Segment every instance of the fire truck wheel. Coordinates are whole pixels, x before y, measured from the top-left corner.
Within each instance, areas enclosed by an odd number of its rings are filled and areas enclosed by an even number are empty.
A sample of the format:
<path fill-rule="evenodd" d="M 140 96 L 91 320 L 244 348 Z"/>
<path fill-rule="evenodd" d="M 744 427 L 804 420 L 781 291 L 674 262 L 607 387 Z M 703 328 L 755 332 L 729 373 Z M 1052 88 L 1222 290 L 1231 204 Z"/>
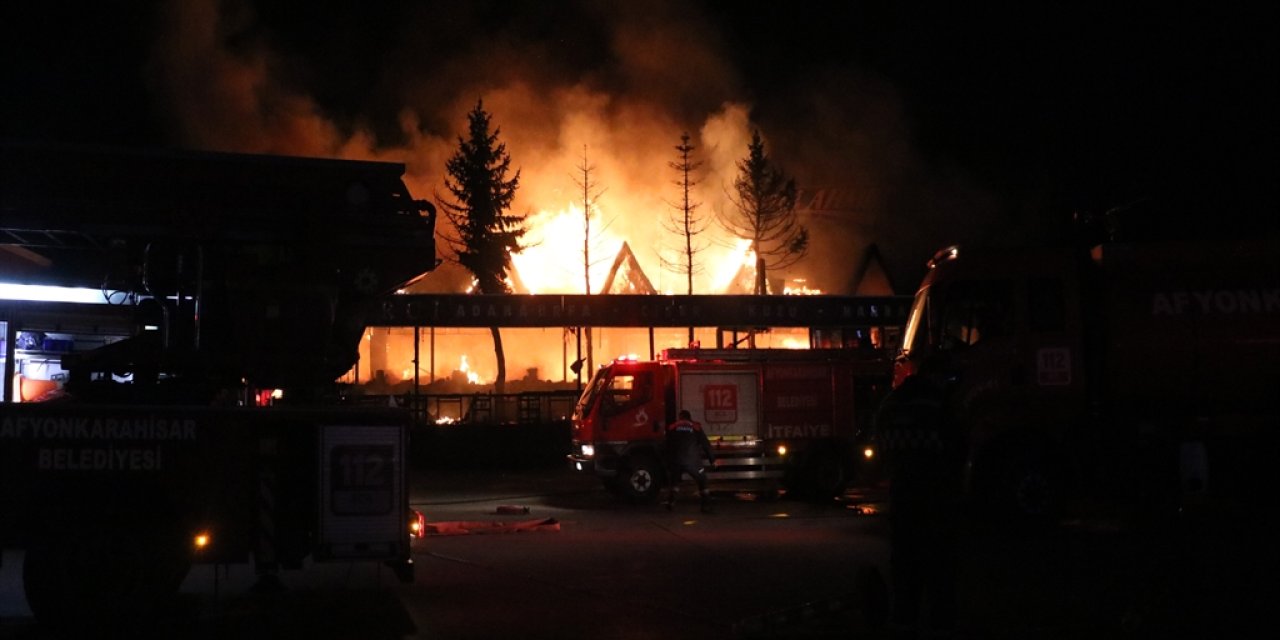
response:
<path fill-rule="evenodd" d="M 785 493 L 785 488 L 783 484 L 776 479 L 765 484 L 757 493 L 759 500 L 763 502 L 773 502 L 779 500 Z"/>
<path fill-rule="evenodd" d="M 825 500 L 842 495 L 846 486 L 848 478 L 847 470 L 841 458 L 835 450 L 826 450 L 821 452 L 809 462 L 809 475 L 813 494 L 816 498 Z"/>
<path fill-rule="evenodd" d="M 1025 443 L 994 447 L 976 461 L 973 473 L 974 496 L 990 515 L 1000 519 L 1013 519 L 1024 525 L 1047 523 L 1059 514 L 1061 494 L 1061 475 L 1043 448 Z"/>
<path fill-rule="evenodd" d="M 23 571 L 24 588 L 30 609 L 41 624 L 62 632 L 79 635 L 80 631 L 100 632 L 104 629 L 126 631 L 140 624 L 155 622 L 164 605 L 175 595 L 190 567 L 190 557 L 178 536 L 165 535 L 173 529 L 145 519 L 132 523 L 117 516 L 114 522 L 94 522 L 86 531 L 81 520 L 79 528 L 71 521 L 59 531 L 48 532 L 27 548 Z"/>
<path fill-rule="evenodd" d="M 1067 484 L 1067 475 L 1059 461 L 1041 452 L 1024 460 L 1012 480 L 1013 498 L 1017 513 L 1032 524 L 1041 526 L 1053 523 L 1064 511 L 1064 494 Z"/>
<path fill-rule="evenodd" d="M 831 448 L 814 452 L 804 460 L 791 481 L 792 489 L 799 497 L 814 500 L 824 501 L 843 494 L 849 475 L 837 452 Z"/>
<path fill-rule="evenodd" d="M 649 455 L 641 454 L 630 457 L 620 468 L 617 483 L 622 496 L 634 502 L 641 503 L 653 502 L 658 498 L 662 469 L 656 458 Z"/>

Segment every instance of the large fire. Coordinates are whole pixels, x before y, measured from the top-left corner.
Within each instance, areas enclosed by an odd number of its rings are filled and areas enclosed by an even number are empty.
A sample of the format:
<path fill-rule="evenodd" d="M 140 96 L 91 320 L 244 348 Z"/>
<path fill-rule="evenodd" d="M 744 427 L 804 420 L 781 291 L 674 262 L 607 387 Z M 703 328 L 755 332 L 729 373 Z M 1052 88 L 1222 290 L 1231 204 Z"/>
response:
<path fill-rule="evenodd" d="M 425 328 L 420 331 L 418 349 L 422 359 L 417 379 L 413 374 L 413 329 L 370 329 L 362 346 L 360 372 L 347 375 L 346 382 L 372 382 L 392 386 L 416 383 L 447 393 L 472 393 L 492 383 L 496 376 L 496 358 L 489 329 Z M 571 206 L 560 211 L 533 216 L 529 235 L 540 240 L 528 250 L 514 258 L 513 290 L 531 293 L 577 293 L 582 291 L 581 209 Z M 577 378 L 569 366 L 584 354 L 588 331 L 561 328 L 502 329 L 508 381 L 529 385 L 516 388 L 536 390 L 547 381 L 574 382 Z M 750 293 L 755 277 L 755 257 L 745 241 L 739 241 L 733 250 L 723 252 L 720 261 L 705 270 L 717 293 Z M 648 329 L 591 328 L 590 338 L 596 354 L 630 353 L 642 358 L 652 355 Z M 809 346 L 806 330 L 777 329 L 754 337 L 756 347 L 803 349 Z M 688 328 L 654 328 L 652 349 L 688 346 Z M 599 293 L 615 256 L 600 250 L 606 258 L 593 265 L 592 288 Z M 715 328 L 696 328 L 694 339 L 705 346 L 718 343 Z M 611 247 L 616 254 L 624 240 L 605 228 L 597 245 Z M 784 288 L 787 294 L 812 294 L 821 292 L 808 288 L 803 280 L 793 280 Z M 399 372 L 399 379 L 387 379 L 388 372 Z M 582 371 L 583 381 L 591 372 Z M 650 265 L 640 265 L 647 272 Z"/>
<path fill-rule="evenodd" d="M 585 283 L 583 271 L 585 261 L 590 260 L 590 278 L 594 294 L 603 285 L 614 257 L 621 248 L 623 241 L 612 229 L 607 216 L 598 205 L 592 207 L 590 218 L 591 237 L 585 240 L 589 254 L 584 258 L 584 231 L 586 227 L 582 207 L 570 203 L 566 208 L 556 211 L 541 211 L 526 218 L 527 231 L 523 241 L 528 248 L 512 257 L 514 269 L 525 293 L 584 293 Z"/>
<path fill-rule="evenodd" d="M 583 293 L 586 285 L 583 276 L 584 264 L 589 264 L 592 293 L 602 293 L 609 284 L 607 276 L 626 240 L 615 231 L 609 216 L 598 207 L 594 207 L 590 216 L 591 238 L 585 243 L 589 254 L 584 256 L 584 210 L 575 203 L 557 211 L 541 211 L 527 218 L 526 249 L 512 256 L 514 274 L 510 281 L 517 293 L 541 294 L 562 293 Z M 752 293 L 755 279 L 756 255 L 748 239 L 713 237 L 710 244 L 695 257 L 695 293 Z M 663 264 L 677 264 L 680 259 L 673 247 L 659 247 L 652 251 L 638 251 L 634 254 L 644 273 L 651 281 L 664 283 L 660 290 L 664 295 L 683 294 L 684 276 L 662 268 Z M 808 287 L 804 278 L 796 278 L 784 286 L 782 293 L 789 295 L 815 295 L 823 292 Z"/>
<path fill-rule="evenodd" d="M 575 294 L 584 292 L 584 231 L 588 226 L 581 206 L 572 203 L 559 210 L 543 210 L 526 218 L 525 250 L 513 256 L 509 282 L 514 292 L 534 294 Z M 585 354 L 585 340 L 590 340 L 596 354 L 628 353 L 646 357 L 651 353 L 648 329 L 592 329 L 579 335 L 576 329 L 548 328 L 544 329 L 503 329 L 505 355 L 509 380 L 535 385 L 542 381 L 575 381 L 570 365 Z M 663 271 L 663 266 L 677 262 L 670 254 L 679 243 L 670 240 L 668 249 L 639 243 L 648 250 L 632 250 L 612 209 L 593 204 L 589 222 L 590 236 L 588 240 L 591 292 L 636 292 L 620 280 L 629 278 L 660 283 L 652 291 L 672 295 L 686 292 L 686 276 Z M 446 388 L 450 393 L 471 392 L 477 387 L 493 383 L 497 373 L 491 333 L 486 329 L 427 328 L 419 337 L 418 351 L 424 355 L 416 381 L 424 385 Z M 754 289 L 756 260 L 749 241 L 730 237 L 711 237 L 696 258 L 695 293 L 750 294 Z M 411 359 L 414 350 L 412 329 L 370 330 L 358 379 L 393 386 L 415 381 Z M 806 330 L 776 330 L 752 337 L 757 347 L 808 349 Z M 688 345 L 688 328 L 656 328 L 653 333 L 653 350 Z M 788 295 L 820 294 L 802 278 L 793 278 L 780 287 Z M 694 340 L 706 345 L 717 344 L 715 328 L 696 328 Z M 629 251 L 641 274 L 623 273 L 614 266 Z M 456 363 L 441 375 L 439 363 Z M 390 367 L 404 360 L 409 366 Z M 346 381 L 358 380 L 354 371 Z M 386 378 L 399 371 L 400 379 Z M 652 234 L 654 224 L 642 231 Z M 708 235 L 725 233 L 718 229 Z"/>
<path fill-rule="evenodd" d="M 655 133 L 642 140 L 612 141 L 629 152 L 621 157 L 602 151 L 607 145 L 594 145 L 590 163 L 598 167 L 591 184 L 600 187 L 585 216 L 583 201 L 567 194 L 565 169 L 583 162 L 577 151 L 568 154 L 563 143 L 550 153 L 550 161 L 523 167 L 520 196 L 512 211 L 533 211 L 524 218 L 523 251 L 513 255 L 508 283 L 513 292 L 523 294 L 688 294 L 690 276 L 679 267 L 688 261 L 685 237 L 673 230 L 680 213 L 671 203 L 671 176 L 661 172 L 670 162 L 670 146 Z M 423 328 L 415 346 L 411 329 L 374 329 L 362 344 L 361 365 L 347 378 L 399 390 L 415 382 L 427 386 L 427 393 L 470 393 L 493 383 L 498 372 L 492 337 L 488 329 Z M 693 294 L 751 294 L 756 287 L 756 256 L 749 240 L 734 237 L 713 219 L 726 206 L 724 191 L 743 151 L 748 124 L 744 108 L 729 107 L 708 119 L 701 136 L 709 171 L 700 178 L 698 200 L 703 223 L 690 241 L 694 248 Z M 635 353 L 645 358 L 664 348 L 688 346 L 690 337 L 688 328 L 631 329 L 544 329 L 502 329 L 508 392 L 516 392 L 548 380 L 575 383 L 592 375 L 588 368 L 574 374 L 572 365 L 591 352 L 591 363 L 598 366 L 608 359 L 597 354 Z M 750 338 L 756 347 L 808 348 L 807 331 L 775 330 Z M 770 293 L 806 294 L 821 293 L 791 272 L 769 273 Z M 696 328 L 692 339 L 704 345 L 718 345 L 725 339 L 715 328 Z M 580 123 L 561 133 L 567 140 L 591 133 L 624 131 L 614 128 L 596 130 Z M 415 376 L 411 359 L 416 348 L 422 359 Z M 512 148 L 531 143 L 518 137 L 512 127 Z"/>

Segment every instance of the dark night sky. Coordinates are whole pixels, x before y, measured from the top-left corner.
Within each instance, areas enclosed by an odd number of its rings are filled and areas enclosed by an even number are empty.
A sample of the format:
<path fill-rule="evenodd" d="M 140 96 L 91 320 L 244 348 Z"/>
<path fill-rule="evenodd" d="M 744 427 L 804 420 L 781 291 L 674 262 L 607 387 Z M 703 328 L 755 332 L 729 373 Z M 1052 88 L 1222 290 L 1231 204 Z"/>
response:
<path fill-rule="evenodd" d="M 733 99 L 751 105 L 751 122 L 765 133 L 775 154 L 805 185 L 873 184 L 884 221 L 879 230 L 889 237 L 928 225 L 956 225 L 984 210 L 979 224 L 1000 223 L 1036 236 L 1075 209 L 1100 210 L 1150 198 L 1198 229 L 1208 210 L 1220 229 L 1276 229 L 1275 176 L 1262 165 L 1276 147 L 1276 24 L 1262 8 L 1218 8 L 1170 3 L 1121 8 L 1112 3 L 1012 3 L 1021 8 L 936 7 L 894 2 L 663 3 L 543 2 L 338 2 L 300 11 L 307 3 L 235 0 L 220 3 L 219 50 L 235 56 L 269 48 L 275 92 L 304 96 L 339 129 L 365 124 L 387 145 L 397 145 L 396 114 L 410 101 L 423 116 L 419 128 L 449 137 L 446 105 L 474 99 L 464 93 L 530 73 L 547 87 L 577 83 L 663 107 L 675 121 L 696 124 L 717 105 Z M 167 1 L 132 1 L 61 9 L 42 3 L 5 3 L 0 12 L 0 137 L 127 145 L 191 146 L 190 125 L 175 124 L 173 88 L 158 69 L 164 66 Z M 682 43 L 686 53 L 643 59 L 661 42 Z M 625 59 L 616 45 L 619 32 L 646 42 Z M 490 48 L 506 51 L 505 62 L 475 64 Z"/>

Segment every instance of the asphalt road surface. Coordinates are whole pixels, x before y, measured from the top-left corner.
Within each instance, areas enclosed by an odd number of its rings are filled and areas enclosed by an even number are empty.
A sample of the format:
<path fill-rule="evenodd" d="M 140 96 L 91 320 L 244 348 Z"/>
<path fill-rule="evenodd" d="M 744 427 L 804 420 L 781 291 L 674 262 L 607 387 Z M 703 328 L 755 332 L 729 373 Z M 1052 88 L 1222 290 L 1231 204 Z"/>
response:
<path fill-rule="evenodd" d="M 558 467 L 520 471 L 425 471 L 413 477 L 413 502 L 435 529 L 454 535 L 431 535 L 415 544 L 417 581 L 401 586 L 387 570 L 359 564 L 321 565 L 283 574 L 283 593 L 254 593 L 252 571 L 246 566 L 193 569 L 169 618 L 158 622 L 157 634 L 174 638 L 438 638 L 677 639 L 843 637 L 894 638 L 876 624 L 884 600 L 875 577 L 887 575 L 886 505 L 860 493 L 818 504 L 731 490 L 717 491 L 714 514 L 702 514 L 691 497 L 669 512 L 658 505 L 626 505 L 604 491 L 595 480 Z M 1269 581 L 1253 544 L 1223 544 L 1224 538 L 1141 534 L 1102 520 L 1064 522 L 1048 530 L 971 534 L 962 543 L 960 634 L 967 638 L 1040 638 L 1237 637 L 1256 622 L 1252 615 L 1268 606 L 1258 586 Z M 0 573 L 0 637 L 44 639 L 47 635 L 26 613 L 20 590 L 20 554 L 9 554 Z M 1231 535 L 1236 543 L 1250 539 L 1249 535 Z"/>

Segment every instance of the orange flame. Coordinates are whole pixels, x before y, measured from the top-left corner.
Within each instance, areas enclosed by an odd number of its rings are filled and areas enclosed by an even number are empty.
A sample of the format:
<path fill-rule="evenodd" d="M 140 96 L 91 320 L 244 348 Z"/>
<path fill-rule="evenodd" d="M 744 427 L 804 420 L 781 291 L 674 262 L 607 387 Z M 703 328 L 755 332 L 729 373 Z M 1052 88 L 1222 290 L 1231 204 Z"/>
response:
<path fill-rule="evenodd" d="M 466 355 L 462 355 L 459 371 L 465 374 L 468 383 L 475 384 L 481 384 L 481 378 L 479 374 L 472 370 L 468 362 L 468 358 Z"/>
<path fill-rule="evenodd" d="M 584 284 L 583 273 L 584 262 L 583 249 L 585 231 L 583 209 L 574 203 L 558 211 L 541 211 L 526 219 L 528 231 L 524 238 L 527 248 L 519 254 L 513 255 L 513 266 L 528 293 L 583 293 Z M 590 218 L 591 237 L 586 241 L 591 261 L 590 272 L 592 287 L 597 290 L 604 282 L 613 258 L 620 250 L 623 240 L 608 228 L 608 219 L 599 206 L 594 206 Z"/>

